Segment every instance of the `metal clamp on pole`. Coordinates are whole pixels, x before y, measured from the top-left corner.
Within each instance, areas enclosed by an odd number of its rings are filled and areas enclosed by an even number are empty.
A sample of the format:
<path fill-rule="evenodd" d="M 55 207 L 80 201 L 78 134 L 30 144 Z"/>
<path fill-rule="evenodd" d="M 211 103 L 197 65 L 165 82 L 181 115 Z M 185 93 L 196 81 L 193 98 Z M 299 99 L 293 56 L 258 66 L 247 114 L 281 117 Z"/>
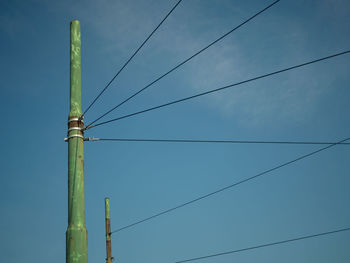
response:
<path fill-rule="evenodd" d="M 83 128 L 77 127 L 72 127 L 68 129 L 68 133 L 73 130 L 83 131 Z"/>
<path fill-rule="evenodd" d="M 71 122 L 75 121 L 79 122 L 83 122 L 83 117 L 78 118 L 80 117 L 73 117 L 69 119 L 68 122 L 68 123 Z"/>
<path fill-rule="evenodd" d="M 83 117 L 71 117 L 68 121 L 68 132 L 67 136 L 64 140 L 68 143 L 69 139 L 77 137 L 78 138 L 84 139 L 83 132 L 84 134 L 84 126 Z M 73 134 L 71 134 L 69 133 L 73 131 L 77 131 L 77 133 Z"/>
<path fill-rule="evenodd" d="M 79 134 L 74 134 L 69 136 L 65 138 L 64 137 L 64 141 L 68 142 L 69 140 L 70 139 L 76 137 L 84 139 L 85 138 L 81 135 Z"/>

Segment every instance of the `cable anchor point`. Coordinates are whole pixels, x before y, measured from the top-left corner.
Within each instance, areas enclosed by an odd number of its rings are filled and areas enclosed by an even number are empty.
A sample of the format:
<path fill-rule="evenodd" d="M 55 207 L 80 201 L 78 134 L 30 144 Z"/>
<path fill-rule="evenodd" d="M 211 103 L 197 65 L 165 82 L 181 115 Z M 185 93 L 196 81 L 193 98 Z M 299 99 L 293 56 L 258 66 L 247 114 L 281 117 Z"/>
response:
<path fill-rule="evenodd" d="M 84 141 L 99 141 L 100 139 L 101 138 L 90 137 L 86 137 L 85 136 Z"/>

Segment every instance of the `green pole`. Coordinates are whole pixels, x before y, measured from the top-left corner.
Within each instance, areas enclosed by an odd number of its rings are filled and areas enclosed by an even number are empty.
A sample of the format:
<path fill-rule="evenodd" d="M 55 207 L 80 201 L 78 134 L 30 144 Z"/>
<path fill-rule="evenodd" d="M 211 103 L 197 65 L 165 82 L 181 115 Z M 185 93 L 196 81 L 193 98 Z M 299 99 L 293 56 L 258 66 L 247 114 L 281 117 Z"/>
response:
<path fill-rule="evenodd" d="M 70 111 L 68 121 L 68 209 L 68 226 L 66 234 L 66 263 L 88 263 L 87 231 L 85 225 L 85 212 L 84 189 L 84 171 L 83 130 L 84 124 L 82 119 L 81 102 L 81 52 L 80 25 L 79 21 L 75 20 L 70 23 Z"/>
<path fill-rule="evenodd" d="M 113 257 L 112 258 L 111 245 L 111 238 L 110 219 L 110 202 L 109 198 L 105 198 L 105 217 L 106 235 L 106 252 L 107 256 L 106 259 L 106 263 L 112 263 Z"/>

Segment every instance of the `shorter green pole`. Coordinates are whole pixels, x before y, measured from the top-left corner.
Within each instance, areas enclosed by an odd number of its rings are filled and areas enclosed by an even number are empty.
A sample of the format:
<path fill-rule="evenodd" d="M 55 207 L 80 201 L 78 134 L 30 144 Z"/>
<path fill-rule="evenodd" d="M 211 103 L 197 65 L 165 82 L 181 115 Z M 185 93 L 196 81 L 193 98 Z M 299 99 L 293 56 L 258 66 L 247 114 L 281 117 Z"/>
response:
<path fill-rule="evenodd" d="M 111 245 L 111 238 L 110 219 L 110 202 L 109 198 L 105 198 L 105 216 L 106 234 L 106 251 L 107 255 L 106 259 L 106 263 L 112 263 L 113 257 L 112 258 Z"/>

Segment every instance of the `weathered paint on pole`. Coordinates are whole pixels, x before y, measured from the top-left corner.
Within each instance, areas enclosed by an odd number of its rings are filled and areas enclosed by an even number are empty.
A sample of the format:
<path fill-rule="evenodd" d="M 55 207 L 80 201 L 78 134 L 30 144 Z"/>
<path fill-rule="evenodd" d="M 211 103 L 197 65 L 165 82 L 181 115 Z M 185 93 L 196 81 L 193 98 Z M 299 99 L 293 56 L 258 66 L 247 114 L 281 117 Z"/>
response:
<path fill-rule="evenodd" d="M 87 231 L 85 225 L 85 212 L 84 189 L 84 156 L 83 133 L 82 129 L 84 126 L 82 118 L 81 101 L 81 52 L 80 25 L 79 21 L 75 20 L 70 23 L 70 109 L 68 121 L 68 208 L 68 226 L 66 234 L 66 263 L 88 263 Z"/>
<path fill-rule="evenodd" d="M 109 198 L 105 198 L 105 216 L 106 234 L 106 252 L 107 256 L 106 259 L 106 263 L 112 263 L 113 257 L 112 258 L 111 245 L 111 237 L 110 218 L 110 202 Z"/>

